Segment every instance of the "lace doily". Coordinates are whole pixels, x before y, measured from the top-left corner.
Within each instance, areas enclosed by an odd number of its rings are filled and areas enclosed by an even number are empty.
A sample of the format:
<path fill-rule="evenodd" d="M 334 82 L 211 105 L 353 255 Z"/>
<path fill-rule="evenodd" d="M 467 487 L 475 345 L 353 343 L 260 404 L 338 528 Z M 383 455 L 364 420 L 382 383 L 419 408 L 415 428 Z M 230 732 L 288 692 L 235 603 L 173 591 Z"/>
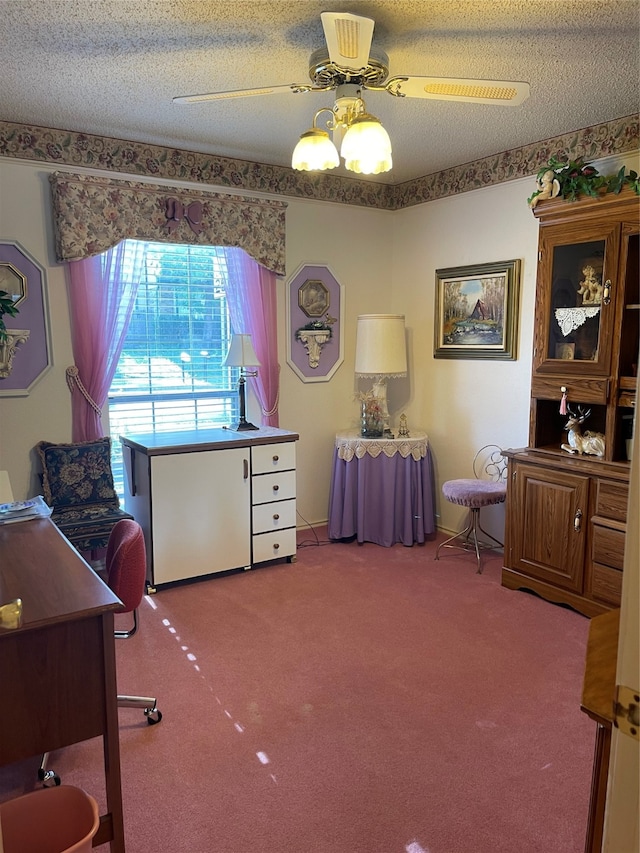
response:
<path fill-rule="evenodd" d="M 600 310 L 600 305 L 594 306 L 579 306 L 571 308 L 556 308 L 555 313 L 556 319 L 562 332 L 563 336 L 567 336 L 585 323 L 587 319 L 596 316 Z"/>
<path fill-rule="evenodd" d="M 339 458 L 350 462 L 354 456 L 361 460 L 366 454 L 376 458 L 382 453 L 388 457 L 398 454 L 404 458 L 411 456 L 418 461 L 426 456 L 428 444 L 428 438 L 426 433 L 419 431 L 412 431 L 411 437 L 385 438 L 363 438 L 356 430 L 337 434 L 335 444 Z"/>

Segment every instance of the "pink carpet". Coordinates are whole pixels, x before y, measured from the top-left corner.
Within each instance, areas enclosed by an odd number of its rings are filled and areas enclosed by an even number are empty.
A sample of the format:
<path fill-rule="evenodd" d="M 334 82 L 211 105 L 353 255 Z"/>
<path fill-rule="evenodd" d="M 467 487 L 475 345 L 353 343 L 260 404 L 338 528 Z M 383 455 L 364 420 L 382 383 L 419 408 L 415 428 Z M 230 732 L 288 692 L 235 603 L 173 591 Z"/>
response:
<path fill-rule="evenodd" d="M 139 711 L 121 710 L 121 747 L 127 851 L 133 853 L 453 853 L 577 853 L 584 848 L 595 725 L 579 710 L 588 620 L 569 610 L 500 586 L 501 554 L 485 553 L 483 575 L 476 574 L 474 557 L 448 552 L 434 563 L 435 541 L 414 548 L 348 544 L 301 547 L 296 564 L 275 564 L 256 570 L 163 590 L 143 602 L 139 635 L 117 643 L 120 692 L 157 694 L 164 718 L 160 725 L 148 727 Z M 51 763 L 66 783 L 79 785 L 103 802 L 100 740 L 56 752 Z M 32 761 L 0 771 L 0 798 L 33 786 Z"/>

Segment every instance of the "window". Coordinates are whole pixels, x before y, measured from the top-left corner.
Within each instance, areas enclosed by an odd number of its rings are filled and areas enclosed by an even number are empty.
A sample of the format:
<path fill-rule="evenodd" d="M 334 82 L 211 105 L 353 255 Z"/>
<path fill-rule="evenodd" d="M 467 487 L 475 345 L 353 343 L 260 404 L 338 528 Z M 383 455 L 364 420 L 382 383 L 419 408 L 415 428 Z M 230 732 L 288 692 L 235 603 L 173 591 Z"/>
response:
<path fill-rule="evenodd" d="M 122 454 L 119 434 L 144 434 L 218 427 L 238 419 L 237 368 L 224 367 L 223 362 L 229 347 L 230 327 L 226 296 L 227 270 L 224 249 L 207 246 L 178 245 L 163 243 L 144 243 L 141 273 L 134 306 L 122 351 L 109 393 L 110 432 L 113 438 L 112 460 L 116 489 L 121 497 L 124 493 Z M 125 241 L 128 249 L 140 251 L 140 243 Z"/>

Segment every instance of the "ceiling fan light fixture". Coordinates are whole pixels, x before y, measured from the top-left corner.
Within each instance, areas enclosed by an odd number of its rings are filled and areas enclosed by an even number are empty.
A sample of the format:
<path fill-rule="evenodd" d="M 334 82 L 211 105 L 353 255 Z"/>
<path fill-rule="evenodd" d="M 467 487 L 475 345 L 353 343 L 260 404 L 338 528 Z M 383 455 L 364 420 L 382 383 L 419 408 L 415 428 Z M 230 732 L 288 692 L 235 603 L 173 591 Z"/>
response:
<path fill-rule="evenodd" d="M 341 152 L 347 170 L 363 174 L 376 174 L 389 171 L 392 167 L 392 145 L 388 134 L 377 117 L 364 112 L 359 115 L 350 123 L 342 141 Z"/>
<path fill-rule="evenodd" d="M 292 154 L 292 168 L 301 171 L 322 171 L 335 168 L 339 165 L 340 160 L 338 152 L 326 131 L 314 127 L 302 134 Z"/>

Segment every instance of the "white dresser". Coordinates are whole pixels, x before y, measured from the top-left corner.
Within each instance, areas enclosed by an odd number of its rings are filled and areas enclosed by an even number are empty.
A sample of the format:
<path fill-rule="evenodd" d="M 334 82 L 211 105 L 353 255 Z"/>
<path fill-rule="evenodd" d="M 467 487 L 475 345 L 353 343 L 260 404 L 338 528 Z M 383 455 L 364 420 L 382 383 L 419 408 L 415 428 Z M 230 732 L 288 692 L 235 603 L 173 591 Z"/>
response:
<path fill-rule="evenodd" d="M 280 558 L 294 559 L 296 551 L 296 507 L 295 432 L 265 427 L 255 431 L 236 432 L 224 429 L 189 431 L 121 437 L 125 473 L 125 507 L 143 527 L 147 549 L 148 581 L 150 588 L 238 568 L 248 569 L 259 563 Z"/>

